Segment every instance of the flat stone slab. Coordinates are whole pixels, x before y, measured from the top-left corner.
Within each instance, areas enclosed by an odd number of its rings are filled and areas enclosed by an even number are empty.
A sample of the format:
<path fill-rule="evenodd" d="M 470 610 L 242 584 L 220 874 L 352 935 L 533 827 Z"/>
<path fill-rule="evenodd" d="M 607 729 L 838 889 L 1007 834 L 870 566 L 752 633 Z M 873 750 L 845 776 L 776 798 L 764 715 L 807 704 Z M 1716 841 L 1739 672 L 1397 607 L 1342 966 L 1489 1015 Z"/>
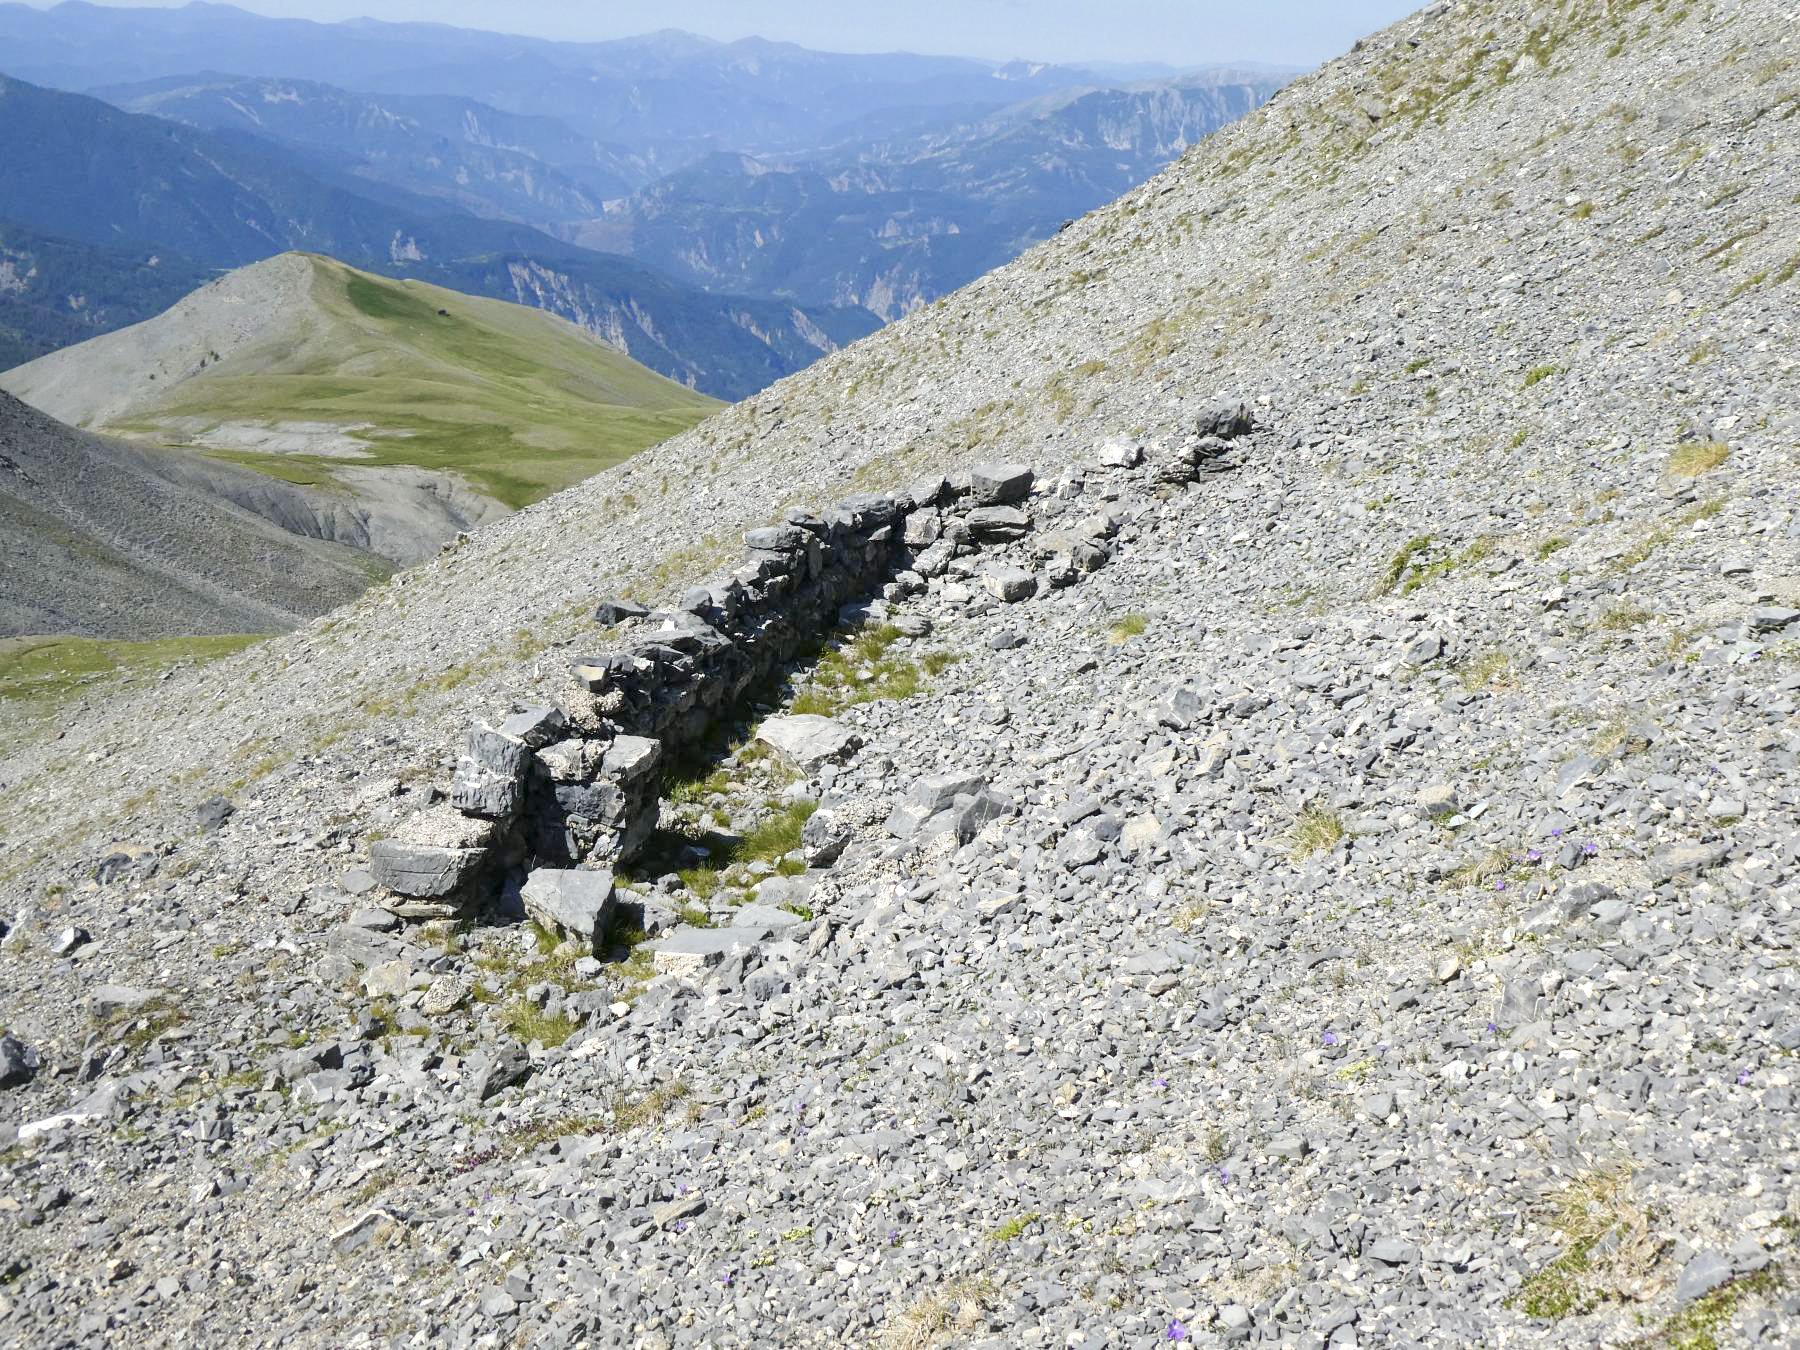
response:
<path fill-rule="evenodd" d="M 531 873 L 520 893 L 528 915 L 547 928 L 596 946 L 603 940 L 614 908 L 615 891 L 613 874 L 609 871 L 540 869 Z"/>
<path fill-rule="evenodd" d="M 731 914 L 729 930 L 754 930 L 766 934 L 804 922 L 800 916 L 788 910 L 771 905 L 752 903 L 740 907 Z"/>
<path fill-rule="evenodd" d="M 754 947 L 761 939 L 761 933 L 751 929 L 682 928 L 667 939 L 649 945 L 654 967 L 659 974 L 668 974 L 685 979 L 696 978 L 706 970 L 718 965 L 734 951 Z"/>
<path fill-rule="evenodd" d="M 810 770 L 824 763 L 840 761 L 861 745 L 861 738 L 841 724 L 824 716 L 804 714 L 766 719 L 756 733 L 756 739 L 767 744 L 802 768 Z"/>

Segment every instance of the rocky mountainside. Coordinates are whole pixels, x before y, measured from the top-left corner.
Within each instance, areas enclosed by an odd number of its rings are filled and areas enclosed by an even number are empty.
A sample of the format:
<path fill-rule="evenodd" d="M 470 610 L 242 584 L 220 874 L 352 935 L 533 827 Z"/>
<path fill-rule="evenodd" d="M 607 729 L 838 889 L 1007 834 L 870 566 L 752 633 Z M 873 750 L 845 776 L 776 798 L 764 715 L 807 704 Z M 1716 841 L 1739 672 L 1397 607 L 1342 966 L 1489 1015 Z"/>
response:
<path fill-rule="evenodd" d="M 1150 177 L 1202 137 L 1251 111 L 1281 86 L 1283 78 L 1226 72 L 1131 88 L 1058 95 L 893 140 L 851 144 L 792 164 L 723 153 L 707 157 L 610 206 L 604 218 L 563 228 L 564 236 L 596 249 L 630 255 L 678 277 L 713 289 L 788 296 L 805 303 L 860 306 L 890 320 L 934 300 L 1014 257 L 1061 226 Z"/>
<path fill-rule="evenodd" d="M 1787 14 L 1773 2 L 1438 3 L 1287 89 L 1144 186 L 1011 264 L 706 424 L 478 533 L 321 622 L 127 700 L 3 761 L 7 1275 L 0 1319 L 30 1342 L 695 1345 L 1787 1345 L 1797 1340 L 1794 902 L 1800 894 L 1800 82 Z M 554 801 L 568 831 L 504 848 L 597 847 L 651 720 L 684 727 L 700 668 L 725 669 L 762 641 L 824 641 L 662 774 L 652 852 L 608 872 L 504 852 L 496 815 Z M 809 537 L 901 568 L 864 609 L 874 627 L 838 636 L 739 627 L 812 567 Z M 493 906 L 468 922 L 399 919 L 467 854 L 488 863 Z"/>
<path fill-rule="evenodd" d="M 194 634 L 240 634 L 284 631 L 349 601 L 389 570 L 364 552 L 291 533 L 233 499 L 273 497 L 294 514 L 305 508 L 305 492 L 229 465 L 209 465 L 197 471 L 184 458 L 81 433 L 0 392 L 0 520 L 4 521 L 4 547 L 0 551 L 0 638 L 41 634 L 148 639 Z"/>
<path fill-rule="evenodd" d="M 98 100 L 46 89 L 0 75 L 0 201 L 8 219 L 39 233 L 107 249 L 129 240 L 218 266 L 238 266 L 295 248 L 315 251 L 393 275 L 414 276 L 468 292 L 544 308 L 576 323 L 646 366 L 717 397 L 738 398 L 879 325 L 874 316 L 860 311 L 806 310 L 785 302 L 706 294 L 628 260 L 593 253 L 516 224 L 449 212 L 444 203 L 331 172 L 265 140 L 211 133 L 154 117 L 126 114 Z M 47 253 L 39 258 L 41 276 L 57 260 Z M 57 274 L 54 289 L 69 290 L 73 279 Z"/>

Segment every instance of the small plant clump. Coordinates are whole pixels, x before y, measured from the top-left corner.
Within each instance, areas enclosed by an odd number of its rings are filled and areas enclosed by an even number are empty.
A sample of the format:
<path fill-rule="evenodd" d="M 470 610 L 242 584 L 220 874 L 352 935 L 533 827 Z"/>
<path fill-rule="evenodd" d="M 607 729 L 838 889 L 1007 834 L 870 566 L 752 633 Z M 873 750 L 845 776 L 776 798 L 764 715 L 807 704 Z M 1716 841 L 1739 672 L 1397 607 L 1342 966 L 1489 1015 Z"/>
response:
<path fill-rule="evenodd" d="M 1345 837 L 1346 831 L 1339 812 L 1315 805 L 1303 809 L 1296 818 L 1289 835 L 1292 857 L 1297 862 L 1315 853 L 1332 848 Z"/>
<path fill-rule="evenodd" d="M 1522 388 L 1530 388 L 1558 373 L 1559 367 L 1552 365 L 1541 365 L 1531 369 L 1524 375 Z"/>
<path fill-rule="evenodd" d="M 1666 472 L 1670 477 L 1692 479 L 1721 466 L 1731 456 L 1730 448 L 1724 442 L 1686 442 L 1676 448 L 1672 453 L 1666 465 Z"/>
<path fill-rule="evenodd" d="M 1623 1165 L 1584 1175 L 1569 1183 L 1557 1198 L 1549 1223 L 1565 1244 L 1564 1254 L 1527 1280 L 1510 1304 L 1532 1317 L 1556 1320 L 1593 1311 L 1604 1302 L 1640 1298 L 1651 1292 L 1648 1277 L 1665 1244 L 1653 1231 L 1651 1214 L 1634 1198 L 1631 1168 Z"/>
<path fill-rule="evenodd" d="M 1122 617 L 1112 625 L 1108 632 L 1109 640 L 1116 645 L 1120 645 L 1136 637 L 1141 636 L 1148 628 L 1148 617 L 1138 613 L 1130 613 Z"/>
<path fill-rule="evenodd" d="M 998 1291 L 993 1281 L 984 1277 L 964 1277 L 919 1298 L 885 1326 L 879 1344 L 882 1350 L 931 1350 L 949 1344 L 958 1336 L 972 1332 L 983 1323 L 990 1309 L 997 1303 Z"/>

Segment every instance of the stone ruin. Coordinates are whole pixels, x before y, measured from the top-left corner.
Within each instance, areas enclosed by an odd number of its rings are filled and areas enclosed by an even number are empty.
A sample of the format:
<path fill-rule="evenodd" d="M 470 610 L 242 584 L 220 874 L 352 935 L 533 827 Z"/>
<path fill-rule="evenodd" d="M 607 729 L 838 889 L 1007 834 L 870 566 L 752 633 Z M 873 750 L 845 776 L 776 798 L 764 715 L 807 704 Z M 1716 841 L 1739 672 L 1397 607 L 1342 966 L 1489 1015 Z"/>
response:
<path fill-rule="evenodd" d="M 1032 469 L 1019 464 L 982 464 L 950 477 L 928 476 L 895 493 L 854 495 L 821 515 L 792 511 L 778 524 L 746 532 L 746 558 L 726 575 L 685 592 L 672 608 L 650 611 L 623 599 L 602 603 L 594 617 L 621 637 L 617 650 L 573 658 L 555 704 L 525 707 L 467 730 L 448 797 L 414 814 L 372 849 L 370 866 L 384 906 L 405 919 L 465 918 L 495 896 L 508 872 L 529 872 L 522 894 L 528 911 L 542 923 L 599 942 L 610 913 L 613 869 L 638 857 L 659 822 L 661 773 L 670 755 L 699 742 L 743 697 L 835 627 L 846 604 L 875 594 L 902 600 L 988 546 L 1014 543 L 1031 532 Z M 1066 584 L 1108 560 L 1105 526 L 1048 531 L 1032 540 L 1043 570 L 986 566 L 979 579 L 997 598 L 1012 602 L 1036 592 L 1040 574 L 1051 587 Z M 1177 485 L 1232 466 L 1232 442 L 1252 429 L 1249 412 L 1241 407 L 1209 415 L 1182 445 L 1156 460 L 1157 480 Z M 1132 467 L 1144 459 L 1136 443 L 1111 442 L 1101 450 L 1102 462 Z"/>

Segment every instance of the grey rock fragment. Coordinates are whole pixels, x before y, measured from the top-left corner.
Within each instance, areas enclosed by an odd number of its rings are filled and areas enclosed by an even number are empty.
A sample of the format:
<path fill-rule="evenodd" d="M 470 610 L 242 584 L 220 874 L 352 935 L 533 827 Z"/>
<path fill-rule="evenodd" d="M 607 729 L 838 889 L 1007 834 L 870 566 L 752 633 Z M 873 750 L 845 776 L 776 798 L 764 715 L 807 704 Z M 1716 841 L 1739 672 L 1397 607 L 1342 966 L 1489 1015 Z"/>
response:
<path fill-rule="evenodd" d="M 1020 500 L 1029 495 L 1034 476 L 1030 467 L 1018 464 L 985 463 L 973 466 L 970 471 L 970 493 L 975 505 L 979 507 L 1001 505 Z"/>
<path fill-rule="evenodd" d="M 1032 573 L 1016 567 L 993 567 L 982 575 L 982 585 L 995 598 L 1007 603 L 1016 603 L 1031 597 L 1038 592 L 1038 581 Z"/>
<path fill-rule="evenodd" d="M 561 710 L 549 705 L 539 705 L 517 712 L 504 719 L 497 730 L 503 737 L 520 742 L 532 749 L 540 749 L 561 739 L 566 734 L 568 722 Z"/>
<path fill-rule="evenodd" d="M 660 973 L 669 974 L 682 979 L 692 979 L 724 960 L 731 953 L 754 946 L 757 935 L 751 930 L 693 928 L 680 930 L 668 938 L 648 945 L 655 969 Z"/>
<path fill-rule="evenodd" d="M 596 609 L 594 619 L 601 627 L 612 627 L 630 620 L 646 617 L 649 612 L 646 607 L 628 599 L 616 597 L 600 602 Z"/>
<path fill-rule="evenodd" d="M 465 1088 L 476 1101 L 484 1101 L 501 1091 L 522 1081 L 530 1075 L 531 1065 L 525 1047 L 514 1040 L 504 1039 L 479 1051 L 465 1062 Z"/>
<path fill-rule="evenodd" d="M 1418 806 L 1428 817 L 1435 818 L 1456 814 L 1460 806 L 1458 794 L 1454 786 L 1447 784 L 1433 784 L 1421 790 L 1416 799 Z"/>
<path fill-rule="evenodd" d="M 39 1055 L 33 1048 L 9 1034 L 0 1034 L 0 1087 L 16 1086 L 30 1080 L 36 1073 L 40 1065 Z"/>
<path fill-rule="evenodd" d="M 965 518 L 965 524 L 970 534 L 979 545 L 990 545 L 1014 541 L 1022 538 L 1031 530 L 1032 518 L 1024 512 L 1012 507 L 998 506 L 980 508 L 970 512 Z"/>
<path fill-rule="evenodd" d="M 1677 1280 L 1676 1294 L 1677 1300 L 1684 1303 L 1700 1297 L 1728 1282 L 1733 1276 L 1733 1267 L 1730 1259 L 1725 1253 L 1710 1250 L 1700 1252 L 1685 1264 Z"/>
<path fill-rule="evenodd" d="M 222 797 L 213 797 L 199 804 L 195 809 L 196 822 L 203 833 L 215 833 L 237 812 L 234 804 Z"/>
<path fill-rule="evenodd" d="M 385 906 L 403 917 L 424 918 L 455 917 L 476 893 L 494 861 L 493 848 L 497 829 L 492 822 L 466 816 L 446 804 L 421 811 L 401 824 L 394 837 L 379 841 L 371 848 L 370 869 L 376 880 L 391 895 Z"/>
<path fill-rule="evenodd" d="M 825 763 L 843 761 L 861 744 L 861 737 L 839 722 L 824 716 L 805 714 L 767 718 L 757 730 L 756 738 L 774 748 L 800 768 L 810 771 Z"/>
<path fill-rule="evenodd" d="M 127 1012 L 151 1002 L 163 996 L 163 990 L 108 984 L 90 990 L 87 997 L 91 1009 L 96 1017 L 105 1018 L 121 1012 Z"/>
<path fill-rule="evenodd" d="M 468 731 L 452 782 L 451 803 L 465 814 L 500 821 L 512 820 L 523 804 L 525 772 L 532 755 L 527 745 L 492 728 L 478 725 Z"/>
<path fill-rule="evenodd" d="M 802 855 L 809 868 L 827 868 L 837 862 L 852 837 L 852 832 L 833 811 L 819 810 L 809 817 L 802 829 L 801 840 Z"/>
<path fill-rule="evenodd" d="M 597 952 L 603 943 L 614 908 L 614 876 L 608 871 L 540 869 L 532 872 L 521 890 L 521 897 L 528 915 L 548 929 L 579 940 Z"/>

